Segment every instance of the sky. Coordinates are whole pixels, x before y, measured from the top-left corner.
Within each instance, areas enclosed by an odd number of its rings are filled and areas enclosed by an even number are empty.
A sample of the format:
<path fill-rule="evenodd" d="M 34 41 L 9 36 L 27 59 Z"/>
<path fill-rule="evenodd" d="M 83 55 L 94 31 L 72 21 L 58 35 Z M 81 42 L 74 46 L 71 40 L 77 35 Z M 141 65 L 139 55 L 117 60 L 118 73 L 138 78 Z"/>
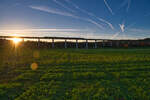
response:
<path fill-rule="evenodd" d="M 79 37 L 87 38 L 120 39 L 133 39 L 150 38 L 150 0 L 0 0 L 0 35 L 5 35 L 28 36 L 46 36 L 69 37 Z"/>

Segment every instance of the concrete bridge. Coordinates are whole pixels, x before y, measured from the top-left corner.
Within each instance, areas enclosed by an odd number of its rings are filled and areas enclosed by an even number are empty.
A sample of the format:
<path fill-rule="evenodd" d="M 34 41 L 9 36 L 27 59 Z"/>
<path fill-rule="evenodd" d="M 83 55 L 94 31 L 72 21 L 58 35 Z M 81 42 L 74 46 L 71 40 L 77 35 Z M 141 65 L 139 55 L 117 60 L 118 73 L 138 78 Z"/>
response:
<path fill-rule="evenodd" d="M 51 44 L 51 48 L 55 48 L 56 46 L 57 41 L 62 40 L 63 40 L 63 47 L 65 48 L 69 48 L 69 41 L 73 41 L 73 43 L 75 46 L 75 48 L 79 48 L 79 44 L 82 43 L 79 41 L 84 41 L 82 48 L 87 48 L 85 49 L 91 48 L 90 44 L 92 43 L 92 45 L 93 43 L 92 48 L 107 47 L 126 47 L 130 46 L 130 47 L 149 46 L 150 48 L 150 39 L 146 39 L 134 40 L 118 40 L 102 39 L 92 39 L 84 38 L 68 37 L 34 37 L 18 36 L 0 36 L 0 39 L 6 39 L 19 38 L 23 40 L 23 41 L 29 39 L 32 41 L 32 40 L 36 40 L 37 43 L 40 48 L 40 42 L 41 44 L 42 40 L 47 40 L 44 42 L 52 41 L 50 42 Z M 90 42 L 91 41 L 93 42 Z"/>
<path fill-rule="evenodd" d="M 19 36 L 0 36 L 0 39 L 8 39 L 19 38 L 23 40 L 24 41 L 26 39 L 31 39 L 32 40 L 33 39 L 37 41 L 39 45 L 39 43 L 40 43 L 42 39 L 47 40 L 51 40 L 52 48 L 55 48 L 55 41 L 59 40 L 63 40 L 64 42 L 64 48 L 67 48 L 67 44 L 68 40 L 75 41 L 76 47 L 77 48 L 79 48 L 79 41 L 85 41 L 85 48 L 87 48 L 88 50 L 89 46 L 88 43 L 89 45 L 89 41 L 94 41 L 94 48 L 98 48 L 98 45 L 97 44 L 100 40 L 102 43 L 104 47 L 104 42 L 107 42 L 111 40 L 107 39 L 91 39 L 83 38 L 69 37 L 33 37 Z"/>

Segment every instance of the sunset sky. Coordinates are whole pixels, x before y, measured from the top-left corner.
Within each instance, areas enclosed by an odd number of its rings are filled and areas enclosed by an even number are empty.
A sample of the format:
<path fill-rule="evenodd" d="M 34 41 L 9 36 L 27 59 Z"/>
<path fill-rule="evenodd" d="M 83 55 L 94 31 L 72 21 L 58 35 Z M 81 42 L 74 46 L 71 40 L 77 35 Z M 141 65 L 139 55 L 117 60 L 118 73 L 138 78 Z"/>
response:
<path fill-rule="evenodd" d="M 0 35 L 7 35 L 30 36 L 56 36 L 75 37 L 96 38 L 119 39 L 129 39 L 146 38 L 150 37 L 150 0 L 0 0 Z"/>

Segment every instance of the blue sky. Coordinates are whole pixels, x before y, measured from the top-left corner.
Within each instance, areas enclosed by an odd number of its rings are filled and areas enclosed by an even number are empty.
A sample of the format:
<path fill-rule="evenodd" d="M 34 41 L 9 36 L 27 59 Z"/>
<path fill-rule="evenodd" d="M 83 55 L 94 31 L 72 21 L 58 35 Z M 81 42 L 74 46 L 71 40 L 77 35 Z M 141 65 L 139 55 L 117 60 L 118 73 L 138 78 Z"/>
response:
<path fill-rule="evenodd" d="M 75 37 L 96 38 L 119 39 L 133 39 L 150 37 L 150 0 L 0 0 L 0 35 L 9 35 L 32 36 L 56 36 Z"/>

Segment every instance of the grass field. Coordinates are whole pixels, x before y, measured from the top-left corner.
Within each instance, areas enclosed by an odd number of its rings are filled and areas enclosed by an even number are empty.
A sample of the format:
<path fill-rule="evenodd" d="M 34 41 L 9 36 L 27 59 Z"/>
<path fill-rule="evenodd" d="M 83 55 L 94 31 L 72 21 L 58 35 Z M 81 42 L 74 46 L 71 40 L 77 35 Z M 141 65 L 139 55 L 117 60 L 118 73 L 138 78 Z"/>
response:
<path fill-rule="evenodd" d="M 87 49 L 89 50 L 83 49 L 39 49 L 19 48 L 15 49 L 9 48 L 1 48 L 0 51 L 0 100 L 150 100 L 150 48 L 140 49 Z"/>

